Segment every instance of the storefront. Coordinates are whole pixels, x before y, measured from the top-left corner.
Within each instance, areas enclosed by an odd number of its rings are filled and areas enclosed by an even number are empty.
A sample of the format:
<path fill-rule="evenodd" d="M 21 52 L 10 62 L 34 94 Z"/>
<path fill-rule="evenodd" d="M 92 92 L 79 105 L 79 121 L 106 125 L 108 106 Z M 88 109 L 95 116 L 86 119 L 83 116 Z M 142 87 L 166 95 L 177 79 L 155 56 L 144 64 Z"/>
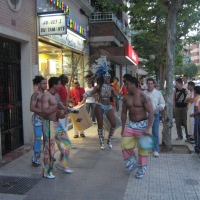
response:
<path fill-rule="evenodd" d="M 54 3 L 49 1 L 48 3 L 50 11 L 47 12 L 38 12 L 38 41 L 39 63 L 39 74 L 43 75 L 47 80 L 53 76 L 58 76 L 64 73 L 68 75 L 69 78 L 77 78 L 82 86 L 85 86 L 84 79 L 84 75 L 88 68 L 89 49 L 86 41 L 87 39 L 86 22 L 81 22 L 81 20 L 70 10 L 70 6 L 65 4 L 65 8 L 58 10 L 54 4 Z M 40 11 L 43 4 L 39 4 Z"/>
<path fill-rule="evenodd" d="M 80 81 L 81 85 L 84 85 L 84 79 L 83 79 L 85 71 L 88 69 L 88 61 L 89 53 L 86 48 L 83 52 L 81 51 L 85 48 L 84 45 L 84 41 L 69 33 L 66 34 L 61 36 L 57 35 L 52 35 L 44 37 L 39 37 L 38 48 L 39 46 L 39 73 L 43 76 L 48 80 L 50 77 L 54 76 L 58 76 L 62 74 L 67 74 L 70 79 L 72 75 L 73 72 L 73 77 L 78 79 Z"/>

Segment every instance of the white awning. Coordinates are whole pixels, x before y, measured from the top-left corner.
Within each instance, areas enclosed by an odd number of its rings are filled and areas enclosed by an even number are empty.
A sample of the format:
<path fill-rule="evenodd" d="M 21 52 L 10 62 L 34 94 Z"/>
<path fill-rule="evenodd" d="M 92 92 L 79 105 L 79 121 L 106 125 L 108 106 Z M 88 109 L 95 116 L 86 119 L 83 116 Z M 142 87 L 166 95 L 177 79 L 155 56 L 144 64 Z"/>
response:
<path fill-rule="evenodd" d="M 147 75 L 149 73 L 145 71 L 146 70 L 141 69 L 137 69 L 137 73 L 140 75 Z"/>

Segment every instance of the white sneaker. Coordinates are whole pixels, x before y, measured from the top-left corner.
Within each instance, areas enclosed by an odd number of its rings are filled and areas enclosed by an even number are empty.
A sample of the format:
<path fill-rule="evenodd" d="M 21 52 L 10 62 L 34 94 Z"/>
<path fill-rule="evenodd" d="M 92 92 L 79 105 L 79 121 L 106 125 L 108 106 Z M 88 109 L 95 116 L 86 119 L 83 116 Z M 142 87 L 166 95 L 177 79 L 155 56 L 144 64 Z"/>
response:
<path fill-rule="evenodd" d="M 52 173 L 51 171 L 48 175 L 44 174 L 44 177 L 50 179 L 54 179 L 55 177 Z"/>
<path fill-rule="evenodd" d="M 159 153 L 155 151 L 153 153 L 154 157 L 159 157 Z"/>
<path fill-rule="evenodd" d="M 59 165 L 57 165 L 57 168 L 67 173 L 68 174 L 70 174 L 74 172 L 74 171 L 68 168 L 65 168 Z"/>

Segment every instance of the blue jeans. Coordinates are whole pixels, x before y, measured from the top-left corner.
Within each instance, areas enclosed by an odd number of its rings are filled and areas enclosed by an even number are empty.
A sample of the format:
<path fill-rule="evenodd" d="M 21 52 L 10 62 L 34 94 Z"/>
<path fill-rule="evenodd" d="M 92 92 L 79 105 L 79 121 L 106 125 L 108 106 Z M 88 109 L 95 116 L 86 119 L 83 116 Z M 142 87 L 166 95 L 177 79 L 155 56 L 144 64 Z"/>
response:
<path fill-rule="evenodd" d="M 94 109 L 94 105 L 96 104 L 92 103 L 86 103 L 86 108 L 88 112 L 89 115 L 90 113 L 90 116 L 93 122 L 95 122 L 95 118 Z"/>
<path fill-rule="evenodd" d="M 159 150 L 159 129 L 160 119 L 160 115 L 158 114 L 154 114 L 154 120 L 152 128 L 152 135 L 154 136 L 155 144 L 153 148 L 153 152 L 154 151 L 158 152 Z"/>

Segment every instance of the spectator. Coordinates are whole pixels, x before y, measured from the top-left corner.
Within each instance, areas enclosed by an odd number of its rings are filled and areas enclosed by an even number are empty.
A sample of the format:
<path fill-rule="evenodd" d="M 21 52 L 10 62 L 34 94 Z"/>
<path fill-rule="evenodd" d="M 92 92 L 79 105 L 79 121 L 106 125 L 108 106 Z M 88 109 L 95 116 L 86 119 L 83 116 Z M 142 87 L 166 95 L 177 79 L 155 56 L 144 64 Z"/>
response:
<path fill-rule="evenodd" d="M 83 98 L 83 93 L 84 95 L 85 91 L 83 87 L 80 87 L 80 84 L 77 79 L 74 79 L 74 83 L 73 81 L 74 87 L 71 88 L 69 94 L 70 101 L 72 102 L 72 107 L 76 106 L 82 102 Z M 78 138 L 79 137 L 79 133 L 75 128 L 74 126 L 74 138 Z M 85 135 L 83 131 L 81 131 L 80 134 L 81 137 L 85 137 Z"/>
<path fill-rule="evenodd" d="M 184 87 L 187 91 L 188 85 L 188 76 L 186 75 L 184 75 L 182 79 L 183 79 L 183 89 Z"/>
<path fill-rule="evenodd" d="M 194 91 L 196 95 L 196 96 L 194 100 L 194 113 L 189 116 L 191 117 L 195 117 L 194 135 L 195 143 L 194 150 L 196 153 L 200 153 L 200 86 L 196 86 L 194 87 Z"/>
<path fill-rule="evenodd" d="M 154 88 L 154 79 L 150 78 L 148 78 L 147 81 L 147 90 L 144 91 L 144 92 L 151 100 L 154 112 L 154 117 L 152 129 L 152 135 L 153 135 L 155 140 L 155 144 L 153 148 L 153 153 L 155 157 L 159 157 L 159 133 L 160 115 L 160 111 L 162 111 L 163 110 L 165 106 L 165 102 L 162 94 L 161 93 L 161 92 Z"/>
<path fill-rule="evenodd" d="M 142 92 L 143 91 L 147 89 L 147 86 L 145 82 L 144 84 L 144 80 L 142 76 L 139 80 L 140 80 L 140 85 L 139 83 L 141 90 L 142 88 Z"/>
<path fill-rule="evenodd" d="M 189 116 L 194 113 L 194 89 L 195 85 L 194 82 L 190 81 L 189 83 L 188 81 L 188 88 L 187 86 L 188 92 L 188 93 L 185 99 L 184 103 L 187 103 L 187 128 L 188 134 L 193 135 L 194 131 L 194 118 Z M 191 137 L 187 139 L 186 138 L 185 142 L 189 142 L 194 143 L 194 138 Z"/>
<path fill-rule="evenodd" d="M 177 78 L 179 79 L 176 79 L 176 89 L 174 91 L 174 95 L 173 99 L 174 103 L 174 109 L 175 119 L 177 131 L 178 138 L 177 136 L 176 140 L 182 140 L 183 138 L 182 130 L 181 126 L 183 125 L 185 129 L 186 137 L 188 140 L 189 136 L 187 130 L 187 103 L 184 103 L 184 101 L 187 95 L 187 91 L 184 87 L 183 89 L 183 83 L 181 78 Z"/>
<path fill-rule="evenodd" d="M 126 80 L 131 78 L 133 76 L 130 74 L 124 74 L 123 77 L 123 85 L 121 89 L 121 94 L 122 98 L 126 93 L 127 95 L 127 91 L 125 86 Z"/>
<path fill-rule="evenodd" d="M 119 93 L 120 91 L 120 86 L 118 84 L 119 80 L 118 77 L 114 77 L 113 79 L 113 83 L 110 84 L 113 86 L 114 86 L 116 92 Z M 114 98 L 115 105 L 117 113 L 119 110 L 119 102 L 120 101 L 116 100 L 116 98 Z"/>
<path fill-rule="evenodd" d="M 160 91 L 163 96 L 164 96 L 165 92 L 164 94 L 164 91 L 160 89 L 160 85 L 158 84 L 154 87 L 159 91 Z"/>
<path fill-rule="evenodd" d="M 59 94 L 61 101 L 62 102 L 64 106 L 68 106 L 68 94 L 67 90 L 66 85 L 68 82 L 68 78 L 66 74 L 61 74 L 63 75 L 59 75 L 61 76 L 59 77 L 61 81 L 61 87 L 59 91 L 55 93 Z M 66 132 L 68 131 L 68 115 L 66 115 L 66 117 L 62 119 L 59 119 L 59 120 L 63 127 Z"/>
<path fill-rule="evenodd" d="M 91 118 L 93 122 L 93 124 L 96 124 L 94 110 L 95 103 L 95 99 L 92 95 L 91 97 L 85 98 L 83 98 L 82 102 L 80 104 L 84 103 L 85 101 L 86 103 L 86 108 L 88 112 L 89 113 Z M 93 84 L 92 82 L 88 82 L 88 87 L 85 88 L 85 92 L 88 93 L 89 93 L 94 89 Z"/>

